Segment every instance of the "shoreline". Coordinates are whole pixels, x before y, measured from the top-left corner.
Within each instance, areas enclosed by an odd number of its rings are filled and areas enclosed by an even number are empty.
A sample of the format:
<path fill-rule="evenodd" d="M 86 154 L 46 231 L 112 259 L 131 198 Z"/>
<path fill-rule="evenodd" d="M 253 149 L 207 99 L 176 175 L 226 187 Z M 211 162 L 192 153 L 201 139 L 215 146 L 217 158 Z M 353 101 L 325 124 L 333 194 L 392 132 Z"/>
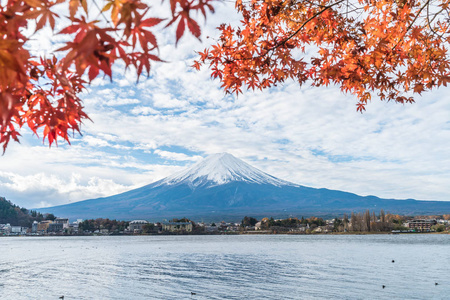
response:
<path fill-rule="evenodd" d="M 237 235 L 302 235 L 307 236 L 312 235 L 316 236 L 323 235 L 400 235 L 423 234 L 436 234 L 440 235 L 442 234 L 446 235 L 450 234 L 450 232 L 401 232 L 397 233 L 389 232 L 339 232 L 317 233 L 284 232 L 275 232 L 253 231 L 247 231 L 243 232 L 231 232 L 209 233 L 185 233 L 187 232 L 179 233 L 152 233 L 130 234 L 120 233 L 122 234 L 99 234 L 95 233 L 87 234 L 56 234 L 48 235 L 50 234 L 42 235 L 0 235 L 0 238 L 5 237 L 31 237 L 29 238 L 38 237 L 69 237 L 98 236 L 102 237 L 107 236 L 204 236 Z"/>

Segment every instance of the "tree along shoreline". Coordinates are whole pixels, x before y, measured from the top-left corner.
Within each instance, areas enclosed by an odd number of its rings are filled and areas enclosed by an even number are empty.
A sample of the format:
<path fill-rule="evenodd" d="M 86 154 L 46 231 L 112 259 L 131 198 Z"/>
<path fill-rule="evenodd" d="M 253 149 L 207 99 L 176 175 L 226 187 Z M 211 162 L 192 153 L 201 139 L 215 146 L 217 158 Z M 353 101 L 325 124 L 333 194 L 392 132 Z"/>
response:
<path fill-rule="evenodd" d="M 367 211 L 363 214 L 351 214 L 350 220 L 345 214 L 342 219 L 326 220 L 317 217 L 303 218 L 292 218 L 282 219 L 264 218 L 259 221 L 255 218 L 246 216 L 238 223 L 229 223 L 222 221 L 217 223 L 197 223 L 187 218 L 173 219 L 168 222 L 151 223 L 145 220 L 121 221 L 100 218 L 74 222 L 73 224 L 69 224 L 68 219 L 56 219 L 56 225 L 61 225 L 58 231 L 51 229 L 45 230 L 36 223 L 34 229 L 16 233 L 11 231 L 5 236 L 93 236 L 122 235 L 126 236 L 137 235 L 153 235 L 157 236 L 168 235 L 270 235 L 274 234 L 283 235 L 363 235 L 396 234 L 416 234 L 420 233 L 433 234 L 439 233 L 446 234 L 450 232 L 449 215 L 435 216 L 424 216 L 417 218 L 386 214 L 381 209 L 379 217 Z M 52 221 L 43 221 L 42 225 L 49 225 Z"/>
<path fill-rule="evenodd" d="M 277 219 L 265 217 L 259 220 L 250 216 L 245 216 L 239 223 L 222 221 L 214 223 L 195 222 L 185 217 L 181 219 L 173 219 L 169 222 L 162 222 L 152 223 L 145 220 L 124 221 L 99 218 L 95 219 L 79 220 L 69 224 L 69 219 L 59 218 L 52 214 L 44 214 L 15 205 L 4 198 L 0 196 L 0 236 L 58 236 L 87 235 L 134 235 L 138 234 L 157 235 L 178 235 L 182 234 L 197 235 L 244 234 L 380 234 L 392 234 L 426 232 L 435 232 L 448 233 L 450 229 L 450 214 L 421 216 L 405 216 L 396 214 L 386 213 L 382 208 L 378 214 L 368 211 L 348 214 L 344 214 L 341 218 L 336 217 L 329 220 L 313 216 L 306 218 L 291 217 L 284 219 Z"/>
<path fill-rule="evenodd" d="M 249 231 L 242 232 L 223 232 L 217 233 L 209 232 L 211 233 L 202 232 L 187 232 L 173 233 L 169 232 L 155 233 L 124 233 L 102 234 L 97 233 L 75 234 L 55 234 L 33 235 L 29 234 L 25 235 L 0 235 L 0 238 L 5 237 L 21 238 L 25 237 L 30 238 L 37 238 L 60 237 L 66 238 L 75 237 L 85 237 L 89 236 L 93 237 L 116 236 L 189 236 L 196 235 L 201 236 L 224 235 L 288 235 L 301 235 L 305 236 L 316 235 L 337 235 L 335 236 L 344 235 L 391 235 L 418 234 L 449 235 L 450 233 L 445 231 L 441 232 L 430 231 L 430 232 L 356 232 L 338 232 L 316 233 L 285 232 Z"/>

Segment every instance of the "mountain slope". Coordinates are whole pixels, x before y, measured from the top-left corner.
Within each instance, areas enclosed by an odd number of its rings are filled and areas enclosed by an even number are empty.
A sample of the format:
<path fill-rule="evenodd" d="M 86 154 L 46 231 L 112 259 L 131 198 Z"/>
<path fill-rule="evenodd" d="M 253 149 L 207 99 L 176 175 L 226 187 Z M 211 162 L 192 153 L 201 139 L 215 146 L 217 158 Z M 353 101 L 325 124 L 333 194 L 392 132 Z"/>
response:
<path fill-rule="evenodd" d="M 375 210 L 383 209 L 392 213 L 417 214 L 450 213 L 450 202 L 381 199 L 373 196 L 363 197 L 350 193 L 325 189 L 316 189 L 302 186 L 278 179 L 255 168 L 227 153 L 211 155 L 188 169 L 143 187 L 113 196 L 83 201 L 65 205 L 42 209 L 41 212 L 51 212 L 61 217 L 78 218 L 93 218 L 138 219 L 159 220 L 177 217 L 185 217 L 208 220 L 226 219 L 231 220 L 239 220 L 246 215 L 258 217 L 266 216 L 313 215 L 333 215 L 368 209 Z"/>

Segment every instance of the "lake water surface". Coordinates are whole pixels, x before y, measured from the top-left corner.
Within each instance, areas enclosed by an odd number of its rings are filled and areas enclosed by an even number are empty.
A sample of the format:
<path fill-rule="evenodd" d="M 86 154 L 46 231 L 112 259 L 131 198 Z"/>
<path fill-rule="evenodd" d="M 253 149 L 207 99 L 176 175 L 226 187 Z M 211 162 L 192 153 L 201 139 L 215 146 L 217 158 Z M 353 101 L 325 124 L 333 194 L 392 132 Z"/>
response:
<path fill-rule="evenodd" d="M 0 237 L 0 299 L 57 299 L 64 294 L 65 300 L 76 299 L 450 299 L 450 235 L 420 234 L 403 235 L 284 235 L 152 236 L 26 237 Z"/>

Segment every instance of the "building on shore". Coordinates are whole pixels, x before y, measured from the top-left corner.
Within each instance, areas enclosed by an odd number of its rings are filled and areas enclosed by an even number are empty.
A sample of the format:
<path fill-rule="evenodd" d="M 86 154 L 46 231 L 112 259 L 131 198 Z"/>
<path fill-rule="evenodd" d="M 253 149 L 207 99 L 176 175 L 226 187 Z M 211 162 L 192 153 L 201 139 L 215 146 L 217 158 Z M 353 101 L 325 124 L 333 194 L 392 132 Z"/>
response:
<path fill-rule="evenodd" d="M 163 222 L 162 225 L 162 229 L 163 231 L 174 232 L 192 232 L 193 228 L 193 226 L 192 222 Z"/>
<path fill-rule="evenodd" d="M 62 223 L 58 223 L 52 222 L 54 223 L 50 223 L 47 229 L 47 232 L 50 233 L 59 233 L 63 232 L 64 228 L 64 224 Z"/>
<path fill-rule="evenodd" d="M 8 222 L 7 224 L 0 224 L 0 234 L 4 235 L 8 235 L 11 231 L 11 226 Z"/>
<path fill-rule="evenodd" d="M 422 231 L 428 231 L 432 228 L 431 227 L 437 224 L 437 221 L 434 219 L 416 219 L 408 222 L 408 228 L 412 229 L 416 229 Z"/>
<path fill-rule="evenodd" d="M 204 231 L 207 232 L 216 232 L 218 231 L 218 227 L 214 224 L 214 226 L 210 225 L 208 226 L 204 226 Z"/>
<path fill-rule="evenodd" d="M 76 234 L 80 233 L 79 230 L 79 224 L 83 222 L 83 220 L 82 219 L 78 219 L 71 224 L 69 223 L 68 233 L 72 234 Z"/>
<path fill-rule="evenodd" d="M 261 230 L 262 224 L 262 222 L 260 221 L 256 223 L 255 226 L 255 230 Z"/>
<path fill-rule="evenodd" d="M 11 226 L 11 228 L 10 233 L 13 234 L 21 234 L 22 232 L 22 227 L 20 226 Z"/>
<path fill-rule="evenodd" d="M 134 220 L 129 223 L 129 225 L 128 230 L 133 233 L 141 233 L 143 230 L 145 225 L 149 224 L 149 222 L 145 220 Z"/>
<path fill-rule="evenodd" d="M 0 235 L 23 235 L 27 234 L 29 228 L 28 227 L 16 226 L 8 223 L 6 224 L 0 224 Z"/>
<path fill-rule="evenodd" d="M 37 233 L 38 231 L 38 223 L 37 221 L 33 221 L 31 229 L 32 234 L 33 233 Z"/>
<path fill-rule="evenodd" d="M 56 218 L 54 221 L 54 223 L 58 224 L 62 224 L 63 225 L 63 229 L 66 229 L 70 227 L 69 219 L 65 218 Z"/>
<path fill-rule="evenodd" d="M 44 220 L 46 221 L 42 221 L 37 224 L 37 232 L 40 233 L 46 233 L 48 229 L 50 224 L 54 222 L 50 220 Z"/>

